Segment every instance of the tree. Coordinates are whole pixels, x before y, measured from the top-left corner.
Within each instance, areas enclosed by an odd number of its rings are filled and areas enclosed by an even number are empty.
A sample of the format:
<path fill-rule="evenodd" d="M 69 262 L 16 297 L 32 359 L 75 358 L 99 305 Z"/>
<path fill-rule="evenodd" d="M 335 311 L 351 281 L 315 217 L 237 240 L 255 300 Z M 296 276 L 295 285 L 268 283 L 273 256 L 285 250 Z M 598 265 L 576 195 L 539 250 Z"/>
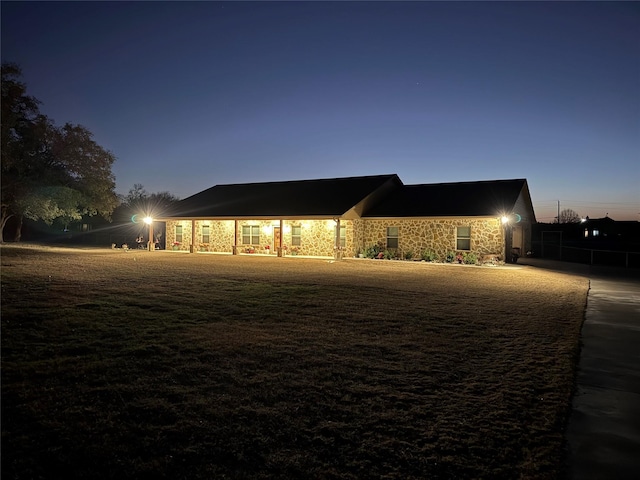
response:
<path fill-rule="evenodd" d="M 174 204 L 179 201 L 178 197 L 168 192 L 148 193 L 142 184 L 137 183 L 129 191 L 127 195 L 122 198 L 121 205 L 119 209 L 119 218 L 130 218 L 135 215 L 156 216 L 161 215 L 165 212 Z"/>
<path fill-rule="evenodd" d="M 26 94 L 26 86 L 21 80 L 21 70 L 16 64 L 2 64 L 2 166 L 2 192 L 0 230 L 0 241 L 2 241 L 5 227 L 10 217 L 17 217 L 15 241 L 20 241 L 22 217 L 49 223 L 58 218 L 71 220 L 86 216 L 101 215 L 108 220 L 118 201 L 115 192 L 115 180 L 111 170 L 115 158 L 113 154 L 96 143 L 91 132 L 82 126 L 69 123 L 60 128 L 38 110 L 39 100 Z"/>
<path fill-rule="evenodd" d="M 560 212 L 558 219 L 558 223 L 580 223 L 581 219 L 580 215 L 572 209 L 565 209 Z"/>

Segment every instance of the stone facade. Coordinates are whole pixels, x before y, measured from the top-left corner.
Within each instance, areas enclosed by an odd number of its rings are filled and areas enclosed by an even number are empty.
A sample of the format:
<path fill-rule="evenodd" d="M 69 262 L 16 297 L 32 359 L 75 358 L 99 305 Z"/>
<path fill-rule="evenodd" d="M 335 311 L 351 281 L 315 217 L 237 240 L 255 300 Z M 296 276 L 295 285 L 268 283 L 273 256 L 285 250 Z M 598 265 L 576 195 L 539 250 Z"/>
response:
<path fill-rule="evenodd" d="M 495 218 L 472 218 L 440 219 L 436 218 L 430 219 L 417 218 L 413 219 L 367 219 L 363 221 L 362 232 L 362 247 L 366 248 L 378 244 L 387 245 L 387 227 L 398 227 L 398 252 L 400 256 L 407 252 L 413 252 L 414 256 L 418 256 L 425 251 L 431 251 L 441 258 L 445 258 L 449 252 L 466 251 L 473 253 L 479 256 L 491 254 L 503 256 L 504 240 L 503 229 L 499 220 Z M 470 250 L 457 249 L 457 227 L 471 227 Z"/>
<path fill-rule="evenodd" d="M 280 220 L 238 220 L 237 225 L 237 237 L 234 237 L 234 220 L 223 221 L 217 220 L 195 220 L 195 239 L 192 241 L 193 226 L 191 220 L 166 221 L 166 248 L 172 250 L 190 251 L 192 243 L 195 251 L 200 251 L 224 253 L 233 253 L 234 238 L 237 238 L 237 253 L 243 254 L 248 250 L 261 254 L 277 254 L 276 232 L 280 227 Z M 336 222 L 332 220 L 313 220 L 291 221 L 287 220 L 282 223 L 284 255 L 326 256 L 334 257 L 335 231 Z M 354 246 L 353 221 L 341 220 L 340 225 L 344 227 L 345 251 L 349 251 L 353 256 Z M 250 243 L 243 243 L 243 226 L 258 226 L 258 241 Z M 293 226 L 300 226 L 300 245 L 292 245 Z M 203 237 L 203 225 L 209 225 L 209 242 L 204 242 Z"/>
<path fill-rule="evenodd" d="M 417 257 L 425 251 L 431 251 L 443 259 L 449 252 L 466 251 L 479 255 L 504 255 L 504 230 L 498 218 L 452 218 L 448 219 L 432 218 L 402 218 L 398 219 L 367 219 L 341 220 L 340 224 L 344 229 L 344 244 L 342 251 L 344 256 L 352 256 L 376 244 L 387 245 L 387 227 L 398 227 L 398 256 L 410 251 Z M 223 253 L 232 253 L 235 239 L 238 253 L 243 254 L 249 249 L 258 254 L 276 254 L 278 245 L 274 244 L 280 220 L 237 220 L 237 231 L 234 236 L 235 220 L 195 220 L 195 231 L 191 220 L 166 221 L 166 248 L 187 251 L 194 245 L 194 251 L 203 251 Z M 282 222 L 284 255 L 297 254 L 307 256 L 333 257 L 335 252 L 335 220 L 287 220 Z M 470 227 L 470 250 L 457 250 L 457 227 Z M 258 242 L 243 244 L 242 227 L 248 225 L 258 226 Z M 300 227 L 300 245 L 294 247 L 292 241 L 293 227 Z M 203 241 L 203 228 L 207 224 L 209 231 L 209 242 Z M 180 245 L 173 246 L 182 227 Z M 192 231 L 196 236 L 192 242 Z"/>

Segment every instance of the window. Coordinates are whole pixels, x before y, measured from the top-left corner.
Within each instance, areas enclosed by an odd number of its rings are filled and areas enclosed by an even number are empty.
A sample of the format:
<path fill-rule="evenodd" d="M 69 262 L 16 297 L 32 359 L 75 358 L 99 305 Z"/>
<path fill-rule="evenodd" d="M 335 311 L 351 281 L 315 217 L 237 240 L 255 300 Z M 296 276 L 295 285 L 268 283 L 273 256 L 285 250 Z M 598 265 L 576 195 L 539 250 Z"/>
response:
<path fill-rule="evenodd" d="M 387 227 L 387 231 L 386 236 L 387 237 L 386 242 L 387 248 L 398 248 L 399 244 L 399 227 Z"/>
<path fill-rule="evenodd" d="M 202 228 L 202 243 L 209 243 L 210 241 L 210 225 L 203 225 Z"/>
<path fill-rule="evenodd" d="M 246 225 L 242 227 L 242 243 L 250 245 L 256 245 L 260 243 L 259 232 L 259 225 Z"/>
<path fill-rule="evenodd" d="M 592 236 L 594 237 L 599 236 L 600 233 L 598 229 L 594 229 L 592 232 Z"/>
<path fill-rule="evenodd" d="M 346 244 L 346 227 L 341 225 L 340 230 L 340 246 L 345 248 Z M 334 246 L 335 244 L 336 227 L 334 227 L 333 231 L 334 239 Z"/>
<path fill-rule="evenodd" d="M 183 241 L 183 226 L 181 225 L 176 225 L 175 228 L 175 242 L 180 243 L 184 242 Z"/>
<path fill-rule="evenodd" d="M 471 250 L 471 232 L 470 227 L 466 227 L 457 227 L 456 238 L 456 250 Z"/>
<path fill-rule="evenodd" d="M 294 246 L 300 246 L 301 244 L 301 226 L 292 226 L 291 233 L 291 245 Z"/>

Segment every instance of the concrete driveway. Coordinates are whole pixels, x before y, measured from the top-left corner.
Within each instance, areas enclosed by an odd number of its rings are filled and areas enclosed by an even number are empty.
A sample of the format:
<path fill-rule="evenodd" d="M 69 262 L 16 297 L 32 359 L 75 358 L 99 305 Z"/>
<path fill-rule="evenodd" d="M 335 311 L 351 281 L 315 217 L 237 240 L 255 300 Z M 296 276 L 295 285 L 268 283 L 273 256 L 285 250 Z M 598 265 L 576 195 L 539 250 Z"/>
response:
<path fill-rule="evenodd" d="M 587 303 L 586 316 L 581 335 L 582 345 L 572 412 L 566 432 L 568 446 L 567 477 L 572 480 L 620 479 L 640 479 L 640 271 L 632 269 L 597 267 L 534 259 L 523 259 L 521 263 L 540 268 L 554 269 L 563 272 L 589 276 L 590 288 Z"/>

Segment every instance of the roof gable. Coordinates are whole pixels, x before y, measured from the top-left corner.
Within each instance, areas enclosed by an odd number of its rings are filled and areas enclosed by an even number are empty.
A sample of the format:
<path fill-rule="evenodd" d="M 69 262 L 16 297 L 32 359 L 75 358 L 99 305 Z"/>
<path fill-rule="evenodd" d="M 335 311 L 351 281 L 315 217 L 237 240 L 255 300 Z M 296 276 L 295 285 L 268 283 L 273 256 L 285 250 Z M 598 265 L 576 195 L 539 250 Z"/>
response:
<path fill-rule="evenodd" d="M 379 203 L 364 214 L 363 217 L 428 217 L 459 216 L 496 216 L 506 213 L 511 213 L 518 202 L 523 202 L 526 216 L 533 217 L 533 207 L 529 208 L 531 202 L 525 179 L 505 180 L 411 185 L 405 185 L 390 194 L 384 201 Z"/>
<path fill-rule="evenodd" d="M 377 190 L 403 185 L 396 174 L 384 175 L 308 180 L 241 184 L 218 185 L 198 193 L 179 202 L 168 216 L 173 217 L 239 218 L 244 217 L 310 217 L 319 216 L 323 217 L 342 216 L 351 211 L 355 215 L 359 215 L 370 198 L 375 196 Z"/>

